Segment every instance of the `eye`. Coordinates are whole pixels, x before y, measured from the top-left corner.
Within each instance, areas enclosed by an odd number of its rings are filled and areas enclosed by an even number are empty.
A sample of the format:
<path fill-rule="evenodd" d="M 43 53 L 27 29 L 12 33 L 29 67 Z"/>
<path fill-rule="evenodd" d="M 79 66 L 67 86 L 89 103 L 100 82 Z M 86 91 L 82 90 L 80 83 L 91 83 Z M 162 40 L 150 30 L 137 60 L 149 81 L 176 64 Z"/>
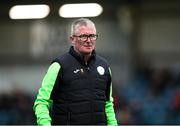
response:
<path fill-rule="evenodd" d="M 79 37 L 81 38 L 86 37 L 87 39 L 88 35 L 80 35 Z"/>
<path fill-rule="evenodd" d="M 91 40 L 96 40 L 97 39 L 97 35 L 93 34 L 90 34 L 89 37 Z"/>
<path fill-rule="evenodd" d="M 90 34 L 89 37 L 96 37 L 96 35 L 94 34 Z"/>
<path fill-rule="evenodd" d="M 79 37 L 82 39 L 87 39 L 88 35 L 80 35 Z"/>

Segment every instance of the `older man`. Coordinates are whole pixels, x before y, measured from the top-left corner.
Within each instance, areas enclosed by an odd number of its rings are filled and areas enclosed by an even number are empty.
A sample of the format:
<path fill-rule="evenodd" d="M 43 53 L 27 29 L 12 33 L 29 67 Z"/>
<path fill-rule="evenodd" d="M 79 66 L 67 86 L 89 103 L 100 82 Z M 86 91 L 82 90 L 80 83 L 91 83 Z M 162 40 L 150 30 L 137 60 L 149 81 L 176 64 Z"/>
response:
<path fill-rule="evenodd" d="M 42 85 L 38 93 L 37 98 L 34 104 L 34 109 L 37 119 L 38 125 L 56 125 L 60 124 L 67 125 L 76 125 L 80 124 L 89 125 L 118 125 L 115 116 L 113 105 L 111 75 L 110 67 L 105 59 L 97 55 L 95 51 L 96 41 L 98 37 L 96 33 L 96 28 L 94 23 L 90 20 L 86 18 L 81 18 L 76 20 L 72 23 L 71 34 L 70 38 L 72 46 L 71 46 L 69 51 L 63 55 L 54 59 L 47 72 L 43 80 Z"/>

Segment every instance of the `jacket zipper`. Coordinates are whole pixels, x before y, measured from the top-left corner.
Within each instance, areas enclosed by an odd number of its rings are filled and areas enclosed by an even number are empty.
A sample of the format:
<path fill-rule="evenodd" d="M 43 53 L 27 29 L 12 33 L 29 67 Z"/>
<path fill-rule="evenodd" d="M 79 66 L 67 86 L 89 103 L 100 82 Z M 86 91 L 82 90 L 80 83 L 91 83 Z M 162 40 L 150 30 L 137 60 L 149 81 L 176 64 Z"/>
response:
<path fill-rule="evenodd" d="M 70 125 L 70 112 L 68 112 L 68 113 L 67 117 L 68 115 L 67 120 L 67 125 Z"/>

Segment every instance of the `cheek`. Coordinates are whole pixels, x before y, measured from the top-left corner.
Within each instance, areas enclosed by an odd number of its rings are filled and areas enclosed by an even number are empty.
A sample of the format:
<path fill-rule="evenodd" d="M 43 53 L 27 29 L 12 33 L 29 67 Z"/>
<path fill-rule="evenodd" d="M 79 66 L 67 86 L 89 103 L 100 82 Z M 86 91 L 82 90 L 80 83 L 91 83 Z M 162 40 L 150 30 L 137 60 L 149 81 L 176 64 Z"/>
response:
<path fill-rule="evenodd" d="M 78 41 L 76 43 L 75 41 L 75 45 L 77 48 L 81 48 L 83 45 L 83 43 Z"/>
<path fill-rule="evenodd" d="M 92 42 L 94 46 L 96 45 L 96 41 L 95 41 L 93 42 Z"/>

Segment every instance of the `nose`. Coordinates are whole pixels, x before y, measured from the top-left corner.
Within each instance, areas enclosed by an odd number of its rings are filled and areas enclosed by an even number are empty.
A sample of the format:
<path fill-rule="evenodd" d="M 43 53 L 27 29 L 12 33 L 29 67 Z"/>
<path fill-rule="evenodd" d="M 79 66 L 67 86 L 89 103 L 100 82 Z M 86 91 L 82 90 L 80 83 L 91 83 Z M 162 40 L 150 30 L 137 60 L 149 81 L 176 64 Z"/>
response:
<path fill-rule="evenodd" d="M 91 41 L 90 37 L 87 37 L 87 41 L 85 42 L 91 42 Z"/>

